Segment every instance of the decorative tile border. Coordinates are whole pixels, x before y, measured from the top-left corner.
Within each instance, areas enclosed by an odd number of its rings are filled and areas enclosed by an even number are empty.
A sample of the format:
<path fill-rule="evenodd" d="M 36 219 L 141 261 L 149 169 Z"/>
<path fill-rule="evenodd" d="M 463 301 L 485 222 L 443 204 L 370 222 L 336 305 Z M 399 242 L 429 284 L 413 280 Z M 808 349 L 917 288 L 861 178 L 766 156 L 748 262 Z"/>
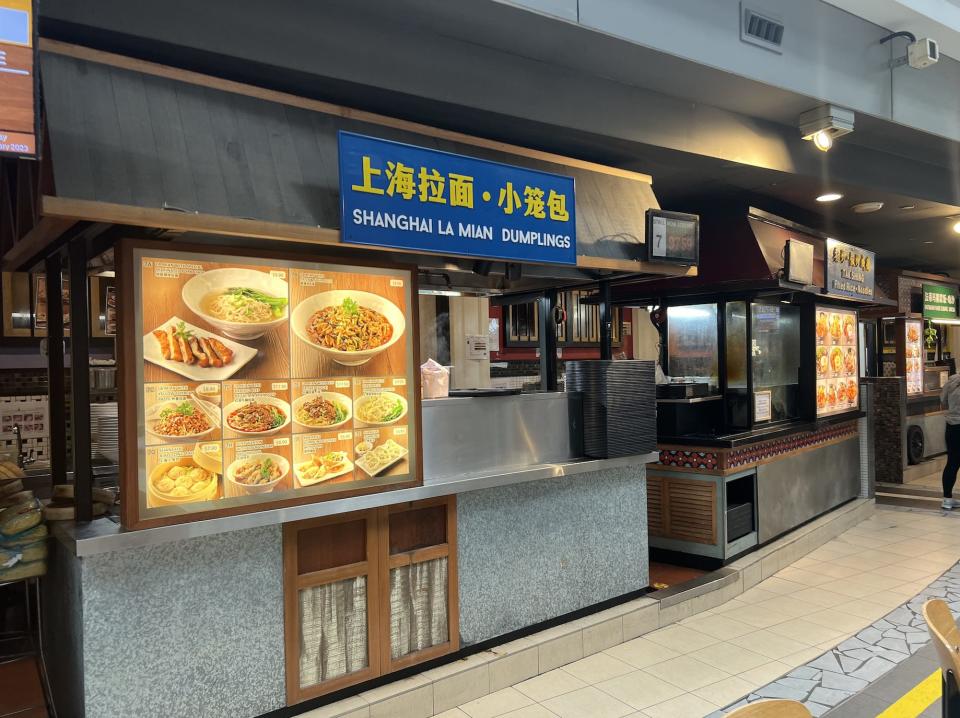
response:
<path fill-rule="evenodd" d="M 855 420 L 848 423 L 832 426 L 816 431 L 799 434 L 731 449 L 717 449 L 713 451 L 702 451 L 673 447 L 663 447 L 659 449 L 659 465 L 665 468 L 673 468 L 707 472 L 715 474 L 750 468 L 771 459 L 811 448 L 823 444 L 857 436 L 859 422 Z"/>
<path fill-rule="evenodd" d="M 943 598 L 955 615 L 960 614 L 960 561 L 916 596 L 824 654 L 721 710 L 712 714 L 707 718 L 720 718 L 728 712 L 745 704 L 761 699 L 784 698 L 803 702 L 814 717 L 819 717 L 861 691 L 927 644 L 930 638 L 922 613 L 922 606 L 929 598 Z"/>

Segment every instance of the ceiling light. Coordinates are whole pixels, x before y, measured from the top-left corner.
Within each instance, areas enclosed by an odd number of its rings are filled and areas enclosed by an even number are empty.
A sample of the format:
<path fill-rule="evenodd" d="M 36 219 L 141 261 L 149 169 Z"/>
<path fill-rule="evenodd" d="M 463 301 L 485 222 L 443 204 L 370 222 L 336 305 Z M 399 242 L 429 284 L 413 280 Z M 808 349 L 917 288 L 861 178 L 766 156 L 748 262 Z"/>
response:
<path fill-rule="evenodd" d="M 916 208 L 916 205 L 912 204 L 905 204 L 905 205 L 898 206 L 901 211 L 911 210 Z"/>
<path fill-rule="evenodd" d="M 884 207 L 884 203 L 879 201 L 872 201 L 868 202 L 864 202 L 853 205 L 851 209 L 858 214 L 864 214 L 878 211 Z"/>
<path fill-rule="evenodd" d="M 954 224 L 952 228 L 954 232 L 960 234 L 960 221 L 959 221 Z"/>
<path fill-rule="evenodd" d="M 933 241 L 931 240 L 927 240 L 922 243 L 926 244 L 933 244 Z"/>
<path fill-rule="evenodd" d="M 826 151 L 831 148 L 835 139 L 853 131 L 855 114 L 853 110 L 828 104 L 824 104 L 803 113 L 798 117 L 798 124 L 801 135 L 804 140 L 812 141 L 819 150 Z"/>
<path fill-rule="evenodd" d="M 821 195 L 816 198 L 816 201 L 821 202 L 831 202 L 836 201 L 842 198 L 844 196 L 841 194 L 832 192 L 830 193 L 826 193 Z"/>
<path fill-rule="evenodd" d="M 833 144 L 833 139 L 827 131 L 821 130 L 814 134 L 812 140 L 817 149 L 825 152 L 832 148 Z"/>

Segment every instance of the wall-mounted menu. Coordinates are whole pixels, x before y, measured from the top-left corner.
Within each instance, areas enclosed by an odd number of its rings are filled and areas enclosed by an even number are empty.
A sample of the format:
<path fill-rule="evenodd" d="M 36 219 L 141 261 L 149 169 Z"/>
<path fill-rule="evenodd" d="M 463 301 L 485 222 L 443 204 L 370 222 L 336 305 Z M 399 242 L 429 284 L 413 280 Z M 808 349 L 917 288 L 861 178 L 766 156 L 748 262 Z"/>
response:
<path fill-rule="evenodd" d="M 816 344 L 816 404 L 818 417 L 834 415 L 857 409 L 859 405 L 859 390 L 857 313 L 853 311 L 817 305 L 815 326 Z"/>
<path fill-rule="evenodd" d="M 409 270 L 259 259 L 139 248 L 132 249 L 135 295 L 139 312 L 135 319 L 138 415 L 142 421 L 137 443 L 125 442 L 138 458 L 137 516 L 125 518 L 125 525 L 188 520 L 210 511 L 241 512 L 265 508 L 269 505 L 339 497 L 348 492 L 382 490 L 418 481 L 417 395 L 413 390 L 415 329 L 407 320 L 413 296 L 412 275 Z"/>
<path fill-rule="evenodd" d="M 908 395 L 914 395 L 923 393 L 924 360 L 923 345 L 923 322 L 919 320 L 909 320 L 904 321 L 904 345 L 906 386 Z"/>

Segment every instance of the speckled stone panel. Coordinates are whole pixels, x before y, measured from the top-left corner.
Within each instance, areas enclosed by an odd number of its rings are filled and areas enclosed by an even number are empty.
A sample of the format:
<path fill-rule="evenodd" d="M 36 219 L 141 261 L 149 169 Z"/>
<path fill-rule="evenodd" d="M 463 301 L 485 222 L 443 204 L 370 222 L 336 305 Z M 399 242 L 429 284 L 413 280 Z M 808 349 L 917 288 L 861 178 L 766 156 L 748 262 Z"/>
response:
<path fill-rule="evenodd" d="M 644 464 L 625 468 L 465 493 L 458 496 L 458 540 L 461 643 L 467 645 L 499 636 L 645 587 L 648 582 L 647 498 Z"/>
<path fill-rule="evenodd" d="M 82 564 L 86 718 L 201 716 L 208 718 L 248 718 L 284 706 L 283 613 L 281 526 L 273 526 L 192 539 L 163 545 L 87 557 Z"/>

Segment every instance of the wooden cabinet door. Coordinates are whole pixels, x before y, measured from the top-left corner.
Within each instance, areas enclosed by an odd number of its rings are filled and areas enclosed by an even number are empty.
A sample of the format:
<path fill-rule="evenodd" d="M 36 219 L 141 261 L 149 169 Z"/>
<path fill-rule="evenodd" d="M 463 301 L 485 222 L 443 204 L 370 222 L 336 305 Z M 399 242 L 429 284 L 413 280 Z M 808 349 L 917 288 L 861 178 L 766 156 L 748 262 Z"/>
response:
<path fill-rule="evenodd" d="M 459 648 L 456 528 L 456 502 L 453 496 L 381 508 L 380 550 L 381 562 L 380 584 L 381 588 L 381 646 L 380 651 L 382 672 L 387 673 L 455 651 Z"/>
<path fill-rule="evenodd" d="M 284 576 L 286 684 L 288 705 L 373 678 L 380 674 L 380 576 L 378 561 L 378 513 L 374 510 L 303 521 L 284 525 Z"/>

